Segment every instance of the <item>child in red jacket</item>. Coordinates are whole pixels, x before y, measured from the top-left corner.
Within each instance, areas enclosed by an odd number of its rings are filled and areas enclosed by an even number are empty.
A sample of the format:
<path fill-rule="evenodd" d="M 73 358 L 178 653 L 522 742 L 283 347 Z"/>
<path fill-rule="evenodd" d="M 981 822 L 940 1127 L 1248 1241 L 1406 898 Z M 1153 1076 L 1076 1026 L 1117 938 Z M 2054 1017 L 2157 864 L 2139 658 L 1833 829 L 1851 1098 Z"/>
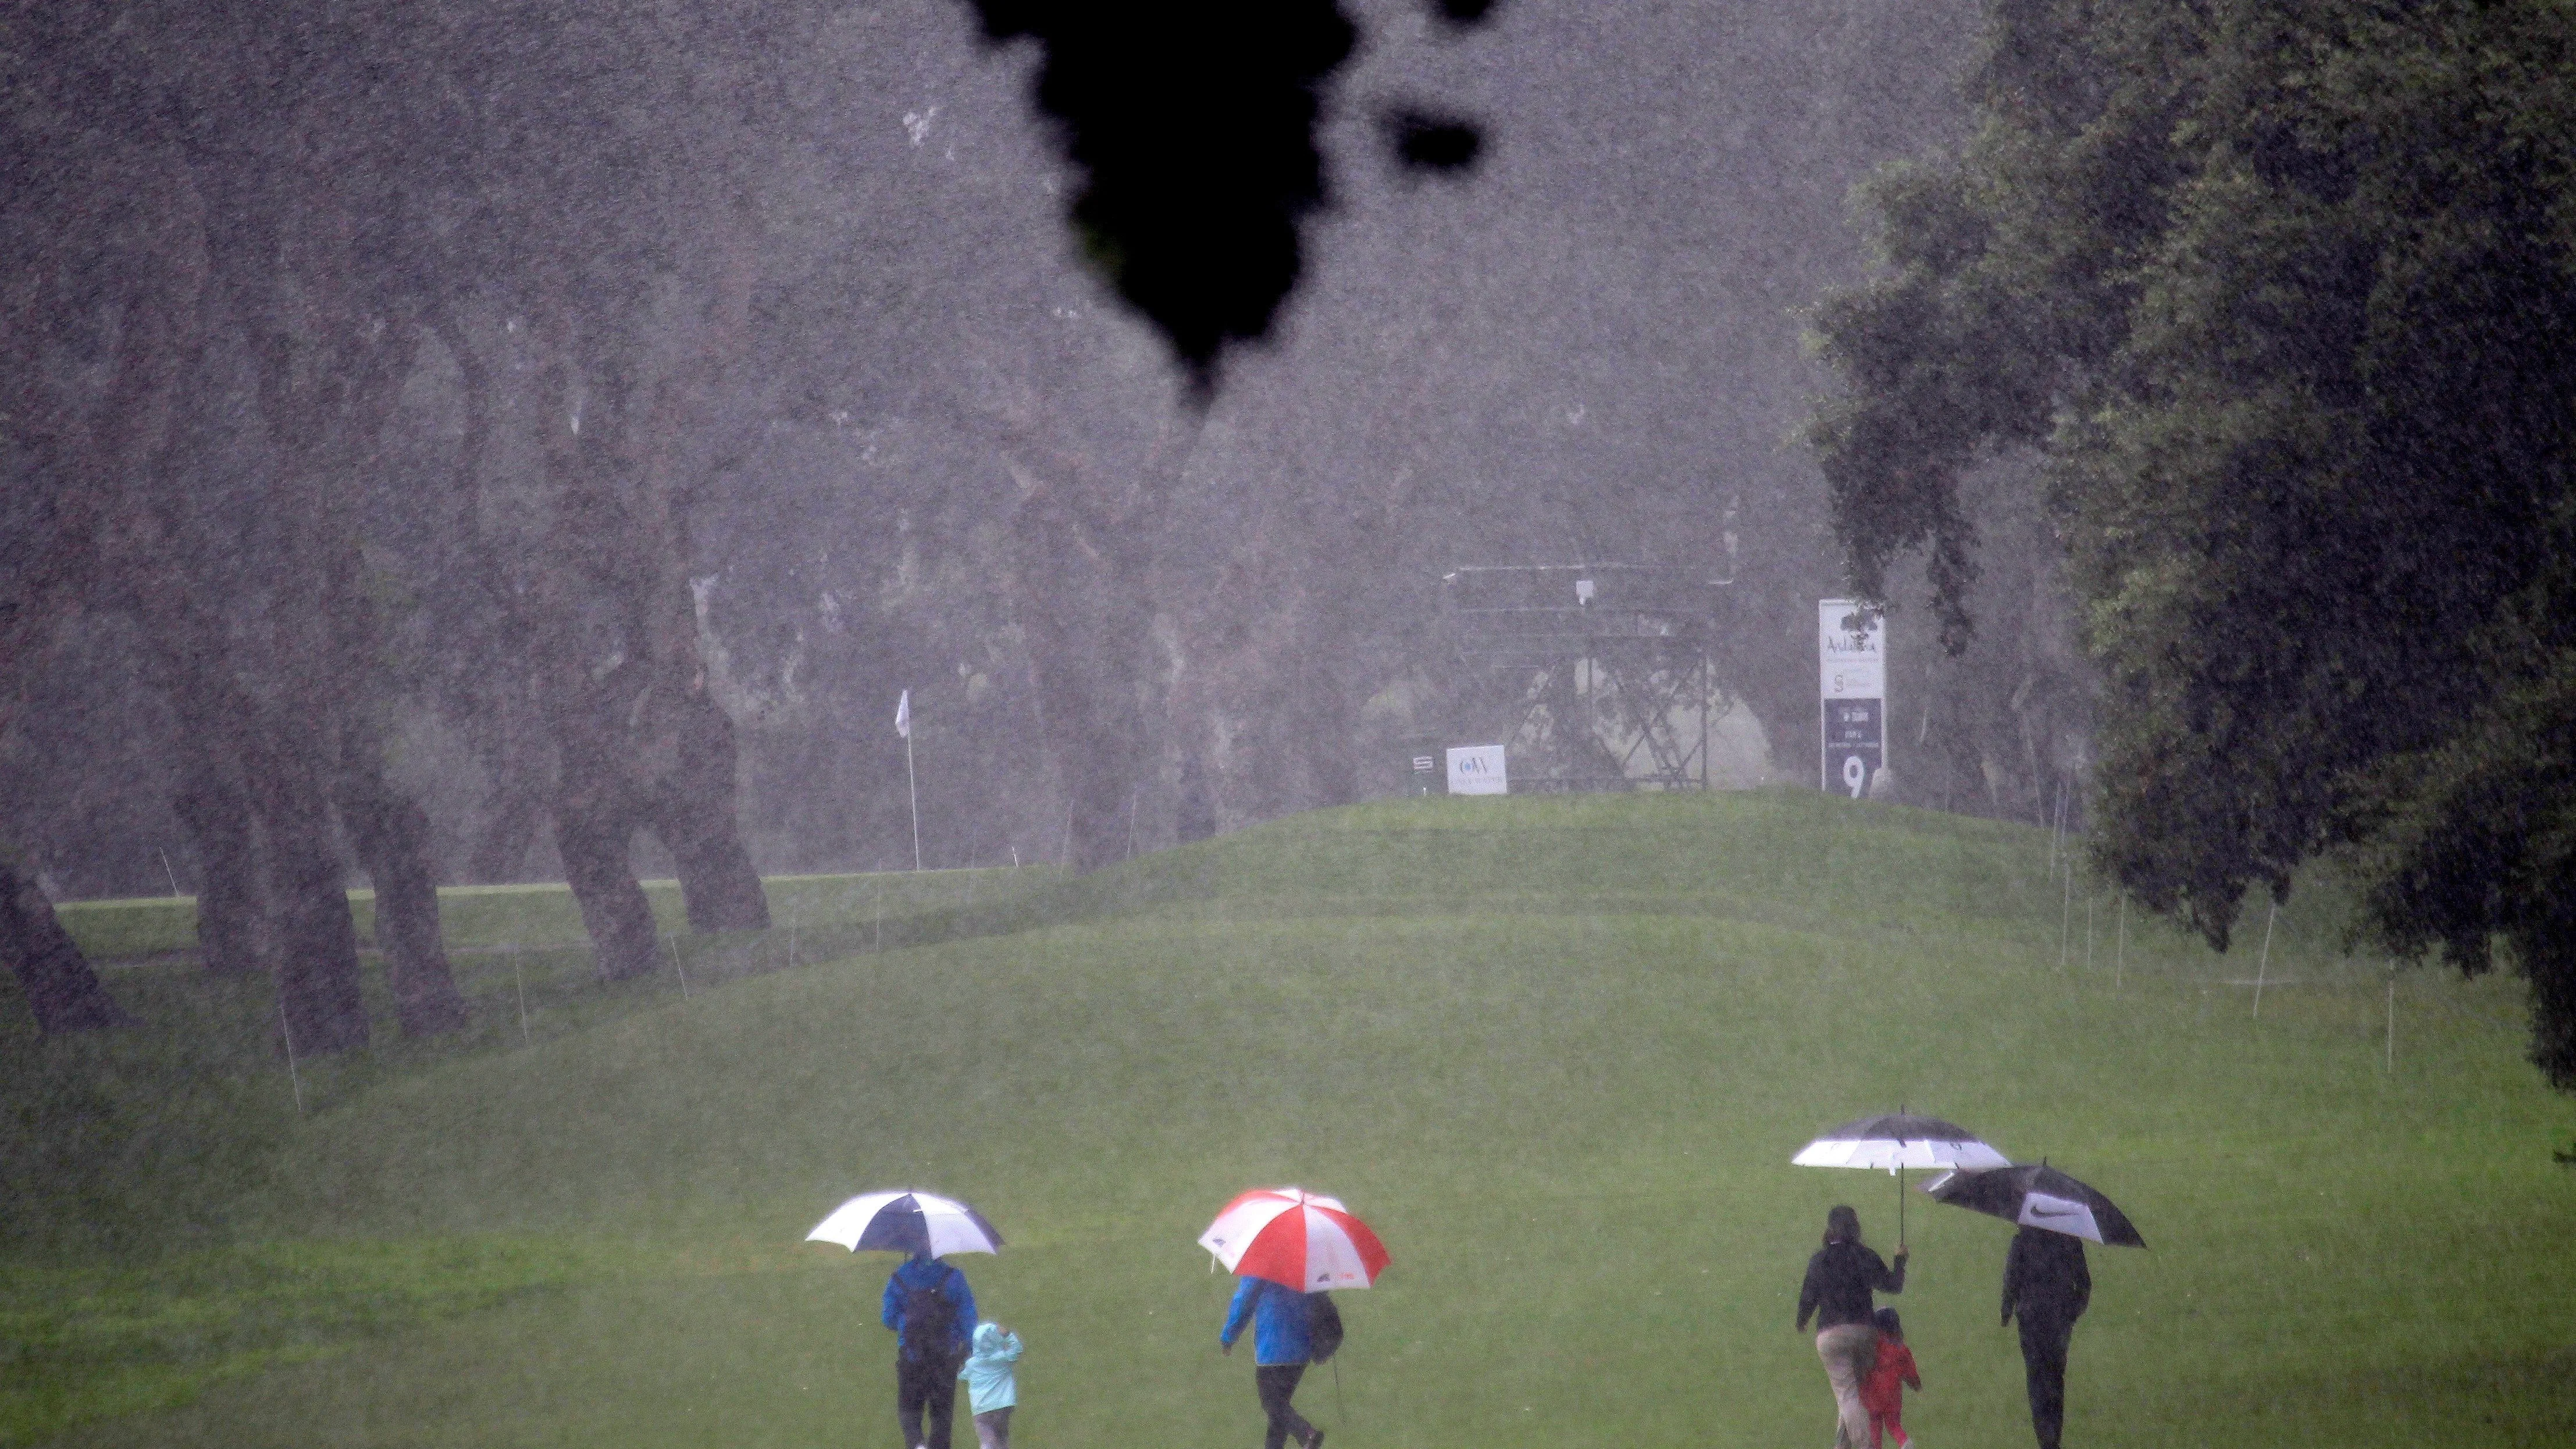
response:
<path fill-rule="evenodd" d="M 1910 1386 L 1919 1392 L 1923 1386 L 1914 1360 L 1904 1341 L 1899 1316 L 1893 1308 L 1879 1308 L 1873 1316 L 1878 1335 L 1875 1365 L 1860 1386 L 1860 1399 L 1870 1416 L 1872 1449 L 1880 1449 L 1882 1432 L 1892 1436 L 1898 1449 L 1907 1449 L 1911 1441 L 1901 1423 L 1901 1386 Z"/>

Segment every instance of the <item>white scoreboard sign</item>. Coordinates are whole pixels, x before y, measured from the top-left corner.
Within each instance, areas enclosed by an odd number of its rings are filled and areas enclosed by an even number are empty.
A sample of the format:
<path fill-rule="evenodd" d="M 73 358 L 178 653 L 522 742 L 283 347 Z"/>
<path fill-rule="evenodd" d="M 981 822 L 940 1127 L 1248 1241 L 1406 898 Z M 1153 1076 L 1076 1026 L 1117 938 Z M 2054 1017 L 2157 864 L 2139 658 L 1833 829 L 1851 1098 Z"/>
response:
<path fill-rule="evenodd" d="M 1883 616 L 1848 600 L 1824 600 L 1819 603 L 1820 688 L 1822 707 L 1821 787 L 1863 799 L 1871 781 L 1884 765 L 1886 701 L 1885 629 Z"/>

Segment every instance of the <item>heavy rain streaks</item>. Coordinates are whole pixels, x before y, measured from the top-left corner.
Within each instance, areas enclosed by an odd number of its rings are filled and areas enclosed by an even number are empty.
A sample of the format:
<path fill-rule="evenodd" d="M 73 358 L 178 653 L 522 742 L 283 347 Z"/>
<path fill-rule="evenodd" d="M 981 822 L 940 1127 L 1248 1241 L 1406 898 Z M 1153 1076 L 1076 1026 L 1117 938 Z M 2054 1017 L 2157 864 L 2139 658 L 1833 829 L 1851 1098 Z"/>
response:
<path fill-rule="evenodd" d="M 2571 23 L 2560 7 L 1940 0 L 1288 0 L 1237 8 L 990 0 L 336 1 L 21 0 L 0 17 L 0 664 L 0 1315 L 0 1443 L 930 1443 L 978 1428 L 1035 1442 L 1760 1443 L 1866 1425 L 1871 1296 L 1901 1282 L 1911 1423 L 1943 1442 L 2358 1441 L 2563 1438 L 2563 1321 L 2529 1267 L 2563 1231 L 2576 1013 L 2568 880 L 2570 366 Z M 1958 1182 L 1803 1172 L 1798 1148 Z M 2032 1213 L 2154 1252 L 2070 1251 Z"/>

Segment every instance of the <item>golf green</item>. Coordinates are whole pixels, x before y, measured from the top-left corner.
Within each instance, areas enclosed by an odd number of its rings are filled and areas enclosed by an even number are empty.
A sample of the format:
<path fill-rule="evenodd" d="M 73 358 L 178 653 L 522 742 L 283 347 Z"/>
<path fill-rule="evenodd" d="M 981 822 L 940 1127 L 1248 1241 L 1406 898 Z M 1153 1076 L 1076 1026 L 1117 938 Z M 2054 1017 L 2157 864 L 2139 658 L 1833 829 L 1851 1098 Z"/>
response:
<path fill-rule="evenodd" d="M 109 973 L 154 1024 L 121 1046 L 37 1043 L 9 1018 L 10 1090 L 46 1104 L 0 1141 L 13 1176 L 40 1162 L 64 1183 L 42 1211 L 95 1216 L 100 1232 L 31 1238 L 0 1272 L 8 1441 L 112 1445 L 838 1445 L 898 1449 L 878 1294 L 891 1261 L 799 1241 L 844 1196 L 915 1184 L 972 1200 L 1010 1240 L 1000 1256 L 961 1258 L 985 1311 L 1025 1337 L 1015 1441 L 1026 1447 L 1257 1443 L 1249 1357 L 1216 1355 L 1228 1290 L 1192 1239 L 1236 1190 L 1285 1182 L 1338 1194 L 1380 1231 L 1396 1261 L 1372 1291 L 1341 1295 L 1349 1344 L 1299 1395 L 1337 1447 L 1825 1445 L 1832 1409 L 1811 1341 L 1790 1326 L 1800 1271 L 1831 1203 L 1853 1202 L 1882 1249 L 1898 1237 L 1893 1178 L 1788 1165 L 1817 1129 L 1899 1105 L 1961 1121 L 2019 1159 L 2047 1158 L 2119 1200 L 2152 1246 L 2091 1252 L 2096 1295 L 2074 1342 L 2070 1445 L 2542 1445 L 2576 1435 L 2576 1318 L 2562 1290 L 2576 1179 L 2551 1159 L 2576 1117 L 2523 1060 L 2520 987 L 2342 959 L 2331 885 L 2319 884 L 2220 958 L 2055 874 L 2043 833 L 1782 791 L 1741 795 L 1399 802 L 1295 818 L 1072 882 L 990 886 L 991 916 L 949 915 L 944 944 L 866 952 L 856 886 L 804 925 L 836 960 L 701 980 L 590 988 L 575 962 L 548 965 L 529 1027 L 489 961 L 467 970 L 485 1024 L 464 1044 L 394 1046 L 290 1080 L 258 1032 L 264 989 L 158 964 Z M 2006 1224 L 1908 1196 L 1914 1279 L 1898 1304 L 1927 1384 L 1906 1419 L 1930 1449 L 2029 1443 L 2015 1340 L 1995 1319 Z M 68 1145 L 23 1123 L 90 1122 Z"/>

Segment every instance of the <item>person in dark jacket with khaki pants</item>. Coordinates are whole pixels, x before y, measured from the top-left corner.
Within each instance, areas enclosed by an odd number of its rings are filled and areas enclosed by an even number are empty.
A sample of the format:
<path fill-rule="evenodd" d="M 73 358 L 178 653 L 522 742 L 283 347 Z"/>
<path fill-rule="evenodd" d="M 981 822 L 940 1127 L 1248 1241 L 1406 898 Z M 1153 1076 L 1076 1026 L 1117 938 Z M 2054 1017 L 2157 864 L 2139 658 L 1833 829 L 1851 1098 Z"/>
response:
<path fill-rule="evenodd" d="M 2073 1328 L 2089 1303 L 2091 1283 L 2082 1241 L 2076 1237 L 2023 1225 L 2009 1248 L 2002 1292 L 2002 1322 L 2010 1326 L 2018 1316 L 2029 1406 L 2039 1449 L 2059 1449 L 2064 1409 L 2064 1378 Z"/>
<path fill-rule="evenodd" d="M 1860 1386 L 1874 1364 L 1876 1348 L 1873 1291 L 1902 1293 L 1908 1255 L 1900 1247 L 1892 1270 L 1878 1254 L 1863 1244 L 1857 1211 L 1848 1205 L 1830 1209 L 1822 1248 L 1811 1256 L 1802 1285 L 1796 1323 L 1802 1333 L 1812 1315 L 1819 1326 L 1816 1344 L 1837 1401 L 1836 1449 L 1865 1449 L 1870 1440 L 1869 1415 L 1860 1398 Z"/>

